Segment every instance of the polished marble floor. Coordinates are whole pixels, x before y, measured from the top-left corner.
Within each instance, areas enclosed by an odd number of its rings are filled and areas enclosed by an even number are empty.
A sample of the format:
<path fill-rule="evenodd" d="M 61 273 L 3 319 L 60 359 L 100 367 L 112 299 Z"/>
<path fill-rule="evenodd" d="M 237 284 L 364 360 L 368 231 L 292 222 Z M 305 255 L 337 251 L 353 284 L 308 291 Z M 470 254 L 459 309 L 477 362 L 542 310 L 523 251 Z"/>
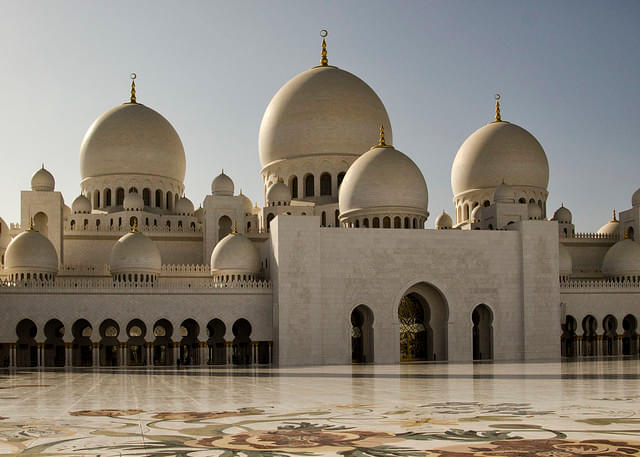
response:
<path fill-rule="evenodd" d="M 0 371 L 0 455 L 59 456 L 246 456 L 341 455 L 351 457 L 409 456 L 460 457 L 473 455 L 492 456 L 621 456 L 640 455 L 640 361 L 636 359 L 557 363 L 425 364 L 393 366 L 338 366 L 272 369 L 266 368 L 238 369 L 215 368 L 173 369 L 101 369 Z"/>

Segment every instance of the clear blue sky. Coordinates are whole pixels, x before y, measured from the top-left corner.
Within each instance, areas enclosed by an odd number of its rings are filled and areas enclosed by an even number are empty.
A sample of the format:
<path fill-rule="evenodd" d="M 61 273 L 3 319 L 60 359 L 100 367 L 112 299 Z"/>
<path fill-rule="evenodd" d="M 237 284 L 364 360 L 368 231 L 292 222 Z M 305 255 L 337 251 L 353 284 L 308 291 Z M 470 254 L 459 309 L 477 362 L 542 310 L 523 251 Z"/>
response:
<path fill-rule="evenodd" d="M 425 174 L 430 194 L 428 228 L 442 208 L 453 214 L 449 171 L 456 151 L 467 136 L 493 118 L 493 93 L 503 93 L 503 119 L 519 124 L 534 134 L 545 148 L 550 163 L 549 212 L 563 203 L 572 210 L 577 231 L 593 231 L 609 220 L 611 209 L 629 209 L 631 195 L 640 185 L 640 2 L 636 1 L 351 1 L 345 2 L 293 1 L 220 2 L 216 1 L 1 1 L 0 6 L 0 149 L 2 156 L 0 214 L 7 222 L 19 220 L 19 190 L 28 189 L 31 175 L 44 161 L 69 205 L 79 192 L 79 147 L 85 132 L 98 115 L 128 98 L 130 72 L 137 72 L 138 100 L 162 113 L 178 130 L 187 154 L 186 194 L 198 205 L 210 190 L 210 182 L 223 167 L 252 200 L 262 199 L 257 143 L 259 123 L 267 104 L 278 88 L 294 75 L 318 63 L 320 51 L 319 30 L 328 29 L 329 62 L 356 74 L 372 86 L 386 105 L 393 126 L 395 146 L 413 158 Z"/>

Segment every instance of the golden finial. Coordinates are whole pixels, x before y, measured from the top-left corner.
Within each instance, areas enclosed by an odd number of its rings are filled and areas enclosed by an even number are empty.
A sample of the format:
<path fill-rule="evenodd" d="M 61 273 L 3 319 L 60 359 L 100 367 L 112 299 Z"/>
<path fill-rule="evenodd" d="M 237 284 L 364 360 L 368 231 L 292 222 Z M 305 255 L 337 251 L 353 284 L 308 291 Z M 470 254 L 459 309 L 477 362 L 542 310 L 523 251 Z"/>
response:
<path fill-rule="evenodd" d="M 136 97 L 135 80 L 137 76 L 135 72 L 130 74 L 131 84 L 131 90 L 130 103 L 134 104 L 138 103 L 136 101 Z"/>
<path fill-rule="evenodd" d="M 616 211 L 617 210 L 613 209 L 612 220 L 609 222 L 618 222 L 616 218 Z"/>
<path fill-rule="evenodd" d="M 278 183 L 284 183 L 284 179 L 282 177 L 278 177 L 277 180 Z"/>
<path fill-rule="evenodd" d="M 371 149 L 380 148 L 390 148 L 394 147 L 386 144 L 385 139 L 384 127 L 381 123 L 379 133 L 379 143 L 376 145 L 371 147 Z"/>
<path fill-rule="evenodd" d="M 131 227 L 131 232 L 136 233 L 138 233 L 138 222 L 136 217 L 134 217 L 133 220 L 132 229 Z"/>
<path fill-rule="evenodd" d="M 328 66 L 327 51 L 326 41 L 325 39 L 328 35 L 328 30 L 325 29 L 321 30 L 320 35 L 323 38 L 322 43 L 321 62 L 321 66 Z"/>
<path fill-rule="evenodd" d="M 498 92 L 497 94 L 495 94 L 496 107 L 495 122 L 501 122 L 500 102 L 501 96 Z"/>
<path fill-rule="evenodd" d="M 29 227 L 28 227 L 27 231 L 35 231 L 33 217 L 30 217 Z"/>
<path fill-rule="evenodd" d="M 236 234 L 238 233 L 237 230 L 237 221 L 234 221 L 234 224 L 232 234 Z"/>

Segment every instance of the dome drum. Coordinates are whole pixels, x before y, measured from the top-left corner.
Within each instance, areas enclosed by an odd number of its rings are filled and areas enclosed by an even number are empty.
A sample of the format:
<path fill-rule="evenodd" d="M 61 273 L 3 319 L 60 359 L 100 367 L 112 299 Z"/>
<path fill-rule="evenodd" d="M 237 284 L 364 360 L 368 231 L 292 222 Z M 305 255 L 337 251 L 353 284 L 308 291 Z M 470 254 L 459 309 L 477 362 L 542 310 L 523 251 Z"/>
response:
<path fill-rule="evenodd" d="M 454 199 L 454 205 L 456 209 L 456 220 L 457 224 L 463 223 L 468 221 L 472 210 L 477 206 L 490 206 L 493 202 L 495 188 L 488 188 L 486 189 L 473 189 L 462 193 Z M 518 186 L 510 185 L 513 195 L 515 203 L 526 203 L 535 200 L 541 208 L 542 219 L 546 211 L 546 201 L 549 193 L 545 190 L 534 188 L 527 186 Z"/>

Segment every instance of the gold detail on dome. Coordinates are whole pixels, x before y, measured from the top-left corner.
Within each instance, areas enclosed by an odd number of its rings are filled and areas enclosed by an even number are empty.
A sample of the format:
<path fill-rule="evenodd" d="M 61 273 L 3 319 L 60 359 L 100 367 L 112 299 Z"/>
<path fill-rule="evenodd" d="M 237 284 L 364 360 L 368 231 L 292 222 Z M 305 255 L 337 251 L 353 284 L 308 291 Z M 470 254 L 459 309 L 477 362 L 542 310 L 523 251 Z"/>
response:
<path fill-rule="evenodd" d="M 371 149 L 382 148 L 393 148 L 393 146 L 391 145 L 387 145 L 385 141 L 385 138 L 384 127 L 381 123 L 380 128 L 379 135 L 379 143 L 376 145 L 371 147 Z"/>
<path fill-rule="evenodd" d="M 133 223 L 131 228 L 131 232 L 134 233 L 139 233 L 138 228 L 138 222 L 137 217 L 133 217 Z"/>
<path fill-rule="evenodd" d="M 614 208 L 613 211 L 612 218 L 610 222 L 618 222 L 618 220 L 616 218 L 616 211 Z"/>
<path fill-rule="evenodd" d="M 30 217 L 29 226 L 26 231 L 30 232 L 35 231 L 33 217 Z"/>
<path fill-rule="evenodd" d="M 135 104 L 137 103 L 136 99 L 136 95 L 135 80 L 137 77 L 136 73 L 132 73 L 130 74 L 131 84 L 131 88 L 130 103 Z"/>
<path fill-rule="evenodd" d="M 328 30 L 325 29 L 321 30 L 320 35 L 323 38 L 322 43 L 321 62 L 321 66 L 328 66 L 327 50 L 326 41 L 325 39 L 328 35 Z"/>
<path fill-rule="evenodd" d="M 501 94 L 497 93 L 494 98 L 495 98 L 496 103 L 495 114 L 495 121 L 493 122 L 502 122 L 501 117 L 500 104 Z"/>
<path fill-rule="evenodd" d="M 278 183 L 284 183 L 284 179 L 282 177 L 278 177 L 277 180 Z"/>
<path fill-rule="evenodd" d="M 238 234 L 237 227 L 237 221 L 234 221 L 233 229 L 232 234 Z"/>

